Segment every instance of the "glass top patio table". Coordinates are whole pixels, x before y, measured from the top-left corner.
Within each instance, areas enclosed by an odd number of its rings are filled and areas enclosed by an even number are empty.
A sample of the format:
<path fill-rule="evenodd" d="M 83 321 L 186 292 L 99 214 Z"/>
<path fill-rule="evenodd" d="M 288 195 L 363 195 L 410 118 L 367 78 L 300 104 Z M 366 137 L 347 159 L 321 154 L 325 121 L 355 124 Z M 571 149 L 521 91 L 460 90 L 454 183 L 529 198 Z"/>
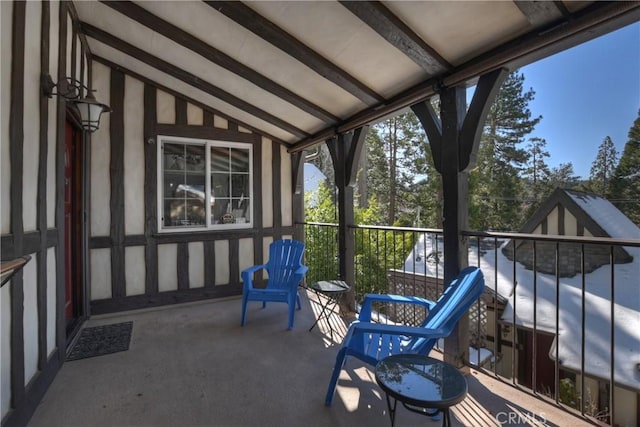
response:
<path fill-rule="evenodd" d="M 439 360 L 423 355 L 394 355 L 381 360 L 375 367 L 375 378 L 381 388 L 387 395 L 390 416 L 393 425 L 395 417 L 395 402 L 392 408 L 389 397 L 401 402 L 407 409 L 430 416 L 434 416 L 439 412 L 443 412 L 443 426 L 451 425 L 449 408 L 463 400 L 467 393 L 467 383 L 463 375 L 454 366 Z"/>

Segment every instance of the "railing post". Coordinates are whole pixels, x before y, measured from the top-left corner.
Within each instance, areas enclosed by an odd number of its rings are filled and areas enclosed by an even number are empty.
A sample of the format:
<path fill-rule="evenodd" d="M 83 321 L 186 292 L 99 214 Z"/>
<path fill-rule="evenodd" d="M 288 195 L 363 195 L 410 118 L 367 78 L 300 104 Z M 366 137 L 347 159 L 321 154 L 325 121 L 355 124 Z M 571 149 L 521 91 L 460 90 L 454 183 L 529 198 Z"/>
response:
<path fill-rule="evenodd" d="M 337 188 L 338 220 L 338 250 L 340 279 L 346 281 L 352 288 L 344 302 L 349 310 L 355 311 L 355 240 L 353 230 L 348 227 L 355 223 L 354 204 L 354 189 L 356 182 L 358 162 L 363 149 L 365 136 L 368 130 L 368 126 L 356 129 L 353 133 L 345 134 L 340 134 L 335 138 L 326 141 L 333 163 Z"/>
<path fill-rule="evenodd" d="M 443 195 L 444 279 L 445 286 L 449 285 L 468 262 L 466 240 L 461 232 L 468 228 L 468 171 L 474 166 L 485 119 L 502 83 L 508 74 L 507 69 L 497 69 L 480 77 L 473 99 L 468 109 L 466 103 L 466 85 L 447 87 L 440 85 L 438 92 L 440 96 L 440 115 L 436 113 L 429 100 L 413 105 L 412 109 L 421 122 L 427 134 L 435 168 L 442 175 Z M 458 367 L 466 365 L 469 359 L 468 350 L 468 314 L 459 321 L 451 335 L 445 339 L 444 357 L 446 361 Z"/>
<path fill-rule="evenodd" d="M 460 131 L 466 110 L 466 88 L 462 87 L 448 88 L 441 91 L 442 145 L 441 159 L 442 163 L 441 169 L 443 190 L 443 229 L 444 251 L 444 283 L 448 286 L 468 263 L 465 242 L 460 232 L 468 227 L 468 191 L 467 174 L 459 172 L 458 167 L 460 152 Z M 469 344 L 469 318 L 466 314 L 460 319 L 451 335 L 445 339 L 444 348 L 445 361 L 461 368 L 469 361 L 468 348 Z"/>
<path fill-rule="evenodd" d="M 304 189 L 303 182 L 304 160 L 305 152 L 301 151 L 291 155 L 292 165 L 292 197 L 293 219 L 293 224 L 299 224 L 304 222 Z M 304 226 L 296 226 L 294 229 L 294 239 L 300 240 L 304 240 Z"/>

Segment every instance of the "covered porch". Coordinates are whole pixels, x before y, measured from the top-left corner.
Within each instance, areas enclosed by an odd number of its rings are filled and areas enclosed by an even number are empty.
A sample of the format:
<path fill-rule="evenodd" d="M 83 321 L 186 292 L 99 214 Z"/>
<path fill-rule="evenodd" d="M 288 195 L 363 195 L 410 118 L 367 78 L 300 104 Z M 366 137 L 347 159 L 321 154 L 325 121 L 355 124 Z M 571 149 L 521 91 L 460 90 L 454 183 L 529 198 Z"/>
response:
<path fill-rule="evenodd" d="M 449 283 L 466 261 L 467 171 L 472 167 L 487 109 L 509 71 L 640 20 L 639 2 L 162 2 L 5 1 L 1 3 L 2 82 L 1 194 L 0 221 L 2 261 L 31 256 L 31 262 L 0 289 L 1 355 L 0 407 L 3 426 L 44 425 L 252 425 L 385 425 L 388 421 L 384 402 L 369 370 L 351 360 L 332 409 L 324 408 L 322 400 L 338 344 L 315 331 L 309 333 L 315 306 L 308 303 L 298 315 L 294 331 L 286 333 L 279 307 L 250 315 L 247 327 L 239 328 L 240 270 L 266 261 L 269 243 L 280 238 L 304 238 L 303 166 L 308 150 L 325 143 L 331 149 L 339 197 L 338 233 L 339 275 L 349 282 L 354 282 L 354 180 L 369 123 L 411 107 L 425 128 L 444 185 L 444 283 Z M 468 376 L 472 394 L 454 415 L 461 425 L 491 424 L 499 414 L 543 414 L 549 425 L 578 425 L 582 422 L 530 398 L 474 372 Z M 67 352 L 83 327 L 134 319 L 133 341 L 128 352 L 66 363 Z M 112 109 L 97 129 L 81 127 L 75 102 L 92 92 Z M 445 343 L 457 367 L 465 366 L 468 333 L 462 327 Z M 425 423 L 411 414 L 401 413 L 398 424 Z M 466 88 L 475 83 L 477 88 L 467 111 Z M 439 96 L 442 108 L 437 114 L 430 101 Z M 77 86 L 76 93 L 64 91 L 68 81 Z"/>
<path fill-rule="evenodd" d="M 319 313 L 315 293 L 302 292 L 302 310 L 297 312 L 294 330 L 286 331 L 286 305 L 273 303 L 263 310 L 258 302 L 250 306 L 247 326 L 240 327 L 240 300 L 236 298 L 187 304 L 155 309 L 93 317 L 86 326 L 133 321 L 133 332 L 129 350 L 65 363 L 29 422 L 30 427 L 85 425 L 99 426 L 132 425 L 172 426 L 186 425 L 247 426 L 251 425 L 312 426 L 390 426 L 384 394 L 375 382 L 372 369 L 356 359 L 350 359 L 342 372 L 332 408 L 323 406 L 326 389 L 342 335 L 346 330 L 346 321 L 334 313 L 330 321 L 337 332 L 331 341 L 326 322 L 322 321 L 311 332 L 307 331 Z M 469 391 L 466 400 L 454 407 L 452 420 L 456 426 L 542 425 L 553 426 L 580 426 L 589 424 L 554 406 L 472 368 L 467 376 Z M 441 425 L 399 407 L 396 422 L 398 426 Z"/>

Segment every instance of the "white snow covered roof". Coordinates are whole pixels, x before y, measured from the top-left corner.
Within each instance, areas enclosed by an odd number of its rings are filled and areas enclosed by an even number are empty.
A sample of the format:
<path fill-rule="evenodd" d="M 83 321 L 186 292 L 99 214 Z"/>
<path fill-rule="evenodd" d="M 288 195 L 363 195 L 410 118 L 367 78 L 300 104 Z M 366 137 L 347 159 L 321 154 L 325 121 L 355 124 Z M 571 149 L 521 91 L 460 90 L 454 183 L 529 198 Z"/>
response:
<path fill-rule="evenodd" d="M 469 252 L 469 265 L 479 265 L 485 276 L 486 285 L 508 300 L 500 320 L 509 323 L 513 322 L 515 308 L 515 324 L 520 327 L 533 329 L 535 312 L 536 329 L 556 335 L 556 280 L 559 284 L 559 319 L 555 343 L 558 347 L 558 357 L 563 368 L 577 371 L 581 370 L 582 338 L 582 306 L 584 306 L 585 374 L 605 379 L 610 378 L 611 354 L 611 321 L 614 326 L 614 379 L 616 383 L 640 390 L 640 283 L 640 247 L 624 247 L 634 260 L 630 263 L 614 265 L 613 272 L 615 287 L 612 308 L 611 299 L 611 265 L 605 265 L 584 276 L 585 288 L 583 297 L 581 275 L 556 279 L 553 275 L 533 272 L 517 262 L 514 275 L 514 262 L 506 257 L 501 250 L 509 241 L 504 241 L 498 251 L 482 247 L 479 264 L 477 242 L 473 238 Z M 435 239 L 431 236 L 422 235 L 404 264 L 404 269 L 409 272 L 413 271 L 435 277 L 443 277 L 442 241 L 438 241 L 438 257 L 435 248 Z M 629 238 L 640 236 L 640 230 L 623 215 L 625 221 L 609 208 L 605 202 L 616 210 L 606 199 L 597 198 L 582 198 L 577 201 L 613 236 Z M 551 347 L 550 358 L 555 359 L 555 347 Z"/>

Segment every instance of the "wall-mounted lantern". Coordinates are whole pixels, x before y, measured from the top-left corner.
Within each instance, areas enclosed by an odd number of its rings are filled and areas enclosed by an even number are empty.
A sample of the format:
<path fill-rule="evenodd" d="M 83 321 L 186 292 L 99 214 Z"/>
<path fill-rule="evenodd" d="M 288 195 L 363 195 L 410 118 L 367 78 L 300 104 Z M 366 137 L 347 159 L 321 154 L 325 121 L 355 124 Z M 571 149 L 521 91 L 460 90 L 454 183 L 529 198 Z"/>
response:
<path fill-rule="evenodd" d="M 112 112 L 108 105 L 98 102 L 94 97 L 92 93 L 93 91 L 76 80 L 69 77 L 62 79 L 55 83 L 49 74 L 43 74 L 41 83 L 43 94 L 50 98 L 54 95 L 62 96 L 64 98 L 73 102 L 77 108 L 80 118 L 82 128 L 89 132 L 93 132 L 99 128 L 100 117 L 103 112 Z M 57 88 L 57 92 L 53 91 Z"/>

